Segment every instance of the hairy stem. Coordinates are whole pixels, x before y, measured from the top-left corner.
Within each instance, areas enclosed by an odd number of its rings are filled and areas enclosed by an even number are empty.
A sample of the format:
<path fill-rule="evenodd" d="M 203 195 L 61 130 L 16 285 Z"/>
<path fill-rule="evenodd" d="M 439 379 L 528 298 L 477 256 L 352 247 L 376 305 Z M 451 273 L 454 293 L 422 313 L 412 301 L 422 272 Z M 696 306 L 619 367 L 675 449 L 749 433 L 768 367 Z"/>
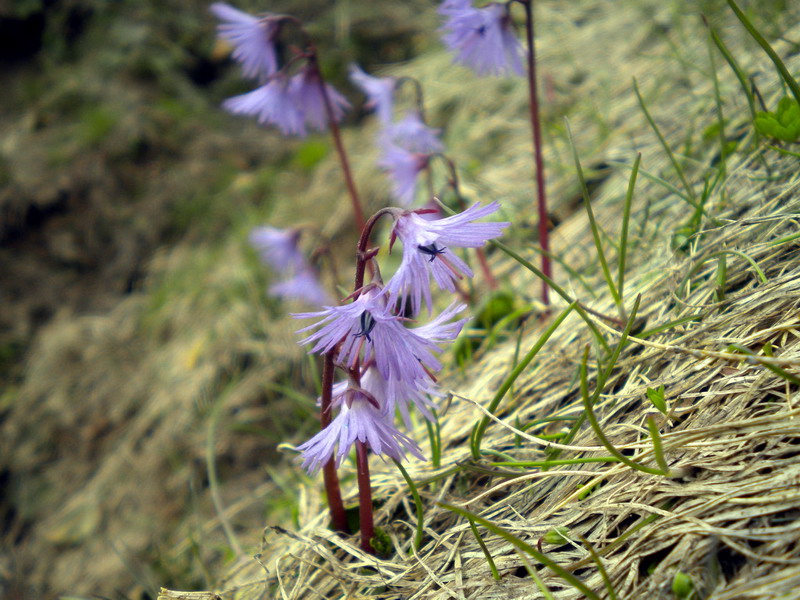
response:
<path fill-rule="evenodd" d="M 364 552 L 375 555 L 375 551 L 371 544 L 371 541 L 375 534 L 373 516 L 371 490 L 371 484 L 369 470 L 367 448 L 365 443 L 360 440 L 356 441 L 357 475 L 359 490 L 359 519 L 361 535 L 361 548 Z"/>

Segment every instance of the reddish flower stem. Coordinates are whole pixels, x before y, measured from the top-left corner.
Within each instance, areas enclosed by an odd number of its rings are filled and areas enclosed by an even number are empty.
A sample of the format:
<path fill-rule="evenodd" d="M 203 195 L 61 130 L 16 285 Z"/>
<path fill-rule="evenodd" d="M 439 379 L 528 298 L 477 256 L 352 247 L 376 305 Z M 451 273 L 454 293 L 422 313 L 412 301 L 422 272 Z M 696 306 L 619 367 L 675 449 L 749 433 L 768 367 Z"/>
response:
<path fill-rule="evenodd" d="M 369 469 L 367 448 L 365 443 L 357 440 L 356 445 L 357 469 L 357 475 L 359 490 L 359 519 L 361 538 L 361 549 L 368 554 L 375 554 L 375 549 L 372 547 L 371 542 L 375 535 L 372 504 L 371 485 Z"/>
<path fill-rule="evenodd" d="M 349 532 L 344 506 L 334 459 L 331 457 L 323 467 L 324 482 L 329 508 L 334 529 L 344 532 Z M 325 429 L 331 422 L 331 412 L 332 390 L 334 375 L 333 353 L 329 352 L 324 355 L 320 420 L 321 430 Z"/>
<path fill-rule="evenodd" d="M 365 220 L 361 202 L 352 174 L 348 158 L 341 137 L 340 130 L 336 121 L 331 102 L 325 84 L 324 78 L 319 68 L 315 49 L 311 48 L 308 52 L 308 58 L 309 64 L 316 72 L 328 119 L 328 123 L 343 173 L 346 185 L 351 199 L 356 227 L 360 230 L 365 227 Z"/>
<path fill-rule="evenodd" d="M 544 250 L 549 252 L 549 239 L 544 166 L 541 137 L 541 127 L 536 78 L 536 69 L 533 13 L 532 0 L 520 0 L 526 11 L 526 40 L 528 48 L 527 59 L 527 66 L 529 90 L 529 104 L 536 173 L 537 200 L 539 243 Z M 552 278 L 552 268 L 550 259 L 546 254 L 542 254 L 542 271 L 547 277 Z M 542 300 L 545 305 L 549 305 L 549 290 L 547 285 L 543 280 L 542 285 Z"/>

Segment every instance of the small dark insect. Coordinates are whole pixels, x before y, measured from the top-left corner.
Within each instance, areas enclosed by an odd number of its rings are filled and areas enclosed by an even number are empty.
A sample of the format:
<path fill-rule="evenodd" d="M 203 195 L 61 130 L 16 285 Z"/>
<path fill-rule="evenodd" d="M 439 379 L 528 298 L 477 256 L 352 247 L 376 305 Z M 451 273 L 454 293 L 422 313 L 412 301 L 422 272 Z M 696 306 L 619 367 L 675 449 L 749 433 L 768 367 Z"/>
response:
<path fill-rule="evenodd" d="M 364 311 L 360 316 L 360 322 L 361 330 L 353 335 L 356 337 L 365 337 L 369 342 L 373 342 L 372 341 L 370 334 L 374 328 L 376 323 L 372 315 L 368 311 Z"/>
<path fill-rule="evenodd" d="M 445 253 L 446 248 L 437 248 L 436 244 L 435 242 L 427 246 L 422 245 L 418 245 L 418 249 L 424 254 L 430 256 L 429 262 L 433 262 L 437 255 Z"/>

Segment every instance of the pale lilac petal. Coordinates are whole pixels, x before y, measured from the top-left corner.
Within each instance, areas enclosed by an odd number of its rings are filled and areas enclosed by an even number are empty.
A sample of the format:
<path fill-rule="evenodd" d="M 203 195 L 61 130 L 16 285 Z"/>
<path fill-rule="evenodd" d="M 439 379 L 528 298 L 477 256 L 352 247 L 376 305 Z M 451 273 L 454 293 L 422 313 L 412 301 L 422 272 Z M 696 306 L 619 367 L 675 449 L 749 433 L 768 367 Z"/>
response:
<path fill-rule="evenodd" d="M 399 121 L 385 128 L 383 133 L 390 142 L 406 150 L 414 153 L 429 154 L 443 152 L 444 146 L 438 137 L 440 130 L 428 127 L 421 119 L 418 111 L 410 111 Z"/>
<path fill-rule="evenodd" d="M 269 226 L 263 226 L 252 229 L 248 238 L 250 244 L 257 252 L 261 260 L 279 273 L 296 272 L 304 267 L 306 263 L 305 258 L 298 248 L 299 231 L 295 229 L 281 229 Z"/>
<path fill-rule="evenodd" d="M 331 298 L 320 282 L 316 273 L 311 267 L 307 267 L 288 279 L 276 283 L 270 286 L 269 293 L 274 296 L 287 299 L 301 300 L 312 306 L 320 306 L 325 305 L 331 302 Z"/>
<path fill-rule="evenodd" d="M 290 78 L 289 93 L 292 102 L 303 116 L 305 124 L 318 131 L 325 131 L 328 127 L 328 116 L 322 91 L 321 81 L 318 72 L 313 68 L 305 68 Z M 330 85 L 325 83 L 325 90 L 329 99 L 333 116 L 336 122 L 340 122 L 346 111 L 350 106 L 346 99 Z"/>
<path fill-rule="evenodd" d="M 395 78 L 389 77 L 380 78 L 371 76 L 366 73 L 356 64 L 351 64 L 349 72 L 351 81 L 359 87 L 367 97 L 365 108 L 375 111 L 381 121 L 387 126 L 391 121 L 393 110 L 393 96 L 396 84 Z"/>
<path fill-rule="evenodd" d="M 241 63 L 244 76 L 262 81 L 277 71 L 277 57 L 275 45 L 280 26 L 280 20 L 273 15 L 268 15 L 263 18 L 258 18 L 241 11 L 225 3 L 217 2 L 210 6 L 210 10 L 221 22 L 217 27 L 218 35 L 233 46 L 233 58 Z"/>
<path fill-rule="evenodd" d="M 499 209 L 499 204 L 494 202 L 484 206 L 476 204 L 458 215 L 436 220 L 429 220 L 413 211 L 400 212 L 396 219 L 393 232 L 403 243 L 403 258 L 394 276 L 386 283 L 385 290 L 390 303 L 399 303 L 399 310 L 403 311 L 408 303 L 414 315 L 418 313 L 424 300 L 429 312 L 431 308 L 430 277 L 434 279 L 441 289 L 455 292 L 455 281 L 463 277 L 471 277 L 473 273 L 466 263 L 450 249 L 456 247 L 481 247 L 488 240 L 500 236 L 509 223 L 505 222 L 473 223 L 474 220 L 490 215 Z"/>
<path fill-rule="evenodd" d="M 261 124 L 271 124 L 276 126 L 286 135 L 304 137 L 306 133 L 303 114 L 289 91 L 284 77 L 276 76 L 264 85 L 248 93 L 228 99 L 223 103 L 223 107 L 231 113 L 236 114 L 256 117 Z"/>
<path fill-rule="evenodd" d="M 401 204 L 406 207 L 411 205 L 415 199 L 418 177 L 421 171 L 427 167 L 429 159 L 427 155 L 408 151 L 392 143 L 385 143 L 378 165 L 387 170 L 392 181 L 393 196 Z"/>
<path fill-rule="evenodd" d="M 443 41 L 456 54 L 455 61 L 471 68 L 479 75 L 506 75 L 510 73 L 522 75 L 523 71 L 520 55 L 522 50 L 519 42 L 514 34 L 507 4 L 493 3 L 481 8 L 475 8 L 464 2 L 446 2 L 439 11 L 446 19 L 442 28 L 444 32 Z"/>

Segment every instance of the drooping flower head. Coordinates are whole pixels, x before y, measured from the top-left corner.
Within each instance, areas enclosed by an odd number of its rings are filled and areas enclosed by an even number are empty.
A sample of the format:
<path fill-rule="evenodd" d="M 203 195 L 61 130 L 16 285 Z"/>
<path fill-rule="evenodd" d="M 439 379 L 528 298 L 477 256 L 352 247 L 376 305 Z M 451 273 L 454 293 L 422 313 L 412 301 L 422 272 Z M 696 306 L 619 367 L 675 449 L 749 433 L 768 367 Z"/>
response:
<path fill-rule="evenodd" d="M 521 46 L 514 33 L 507 4 L 493 3 L 481 8 L 475 8 L 465 0 L 446 0 L 438 11 L 445 17 L 445 22 L 441 28 L 444 33 L 443 40 L 450 50 L 456 53 L 455 61 L 471 68 L 479 75 L 506 75 L 510 73 L 522 75 L 523 70 L 520 58 Z"/>
<path fill-rule="evenodd" d="M 317 131 L 322 131 L 328 128 L 328 119 L 323 92 L 323 86 L 331 107 L 333 119 L 337 122 L 341 121 L 346 111 L 350 106 L 348 102 L 334 87 L 327 83 L 322 83 L 319 72 L 316 66 L 307 64 L 290 79 L 290 95 L 297 108 L 301 113 L 306 124 Z"/>
<path fill-rule="evenodd" d="M 367 97 L 367 101 L 364 107 L 370 110 L 374 110 L 383 124 L 387 125 L 391 122 L 393 110 L 393 96 L 396 86 L 396 79 L 391 77 L 386 77 L 380 78 L 371 76 L 366 73 L 356 64 L 351 64 L 349 74 L 351 81 L 361 89 Z"/>
<path fill-rule="evenodd" d="M 277 126 L 284 135 L 302 137 L 306 136 L 305 115 L 298 105 L 291 82 L 283 73 L 279 72 L 272 76 L 267 83 L 250 92 L 230 98 L 223 102 L 223 108 L 234 114 L 256 117 L 260 124 L 269 124 Z"/>
<path fill-rule="evenodd" d="M 385 291 L 392 302 L 399 302 L 401 313 L 409 301 L 413 314 L 419 313 L 423 298 L 430 312 L 431 304 L 430 277 L 434 279 L 440 288 L 454 292 L 456 280 L 465 276 L 470 277 L 474 274 L 466 263 L 450 249 L 456 247 L 473 248 L 483 246 L 487 240 L 500 236 L 509 223 L 503 222 L 473 223 L 478 219 L 494 213 L 499 209 L 499 203 L 494 202 L 481 207 L 477 203 L 458 215 L 430 221 L 414 211 L 398 211 L 392 233 L 392 243 L 398 237 L 403 244 L 403 255 L 401 263 L 393 277 L 386 284 Z"/>
<path fill-rule="evenodd" d="M 410 206 L 415 198 L 417 186 L 418 176 L 428 165 L 430 158 L 428 154 L 409 151 L 388 140 L 383 140 L 381 154 L 378 164 L 388 172 L 392 182 L 392 192 L 395 199 L 403 206 Z"/>
<path fill-rule="evenodd" d="M 300 300 L 311 306 L 319 307 L 330 303 L 332 298 L 321 284 L 316 270 L 310 266 L 305 266 L 295 274 L 271 285 L 268 291 L 273 296 L 288 300 Z"/>
<path fill-rule="evenodd" d="M 307 442 L 296 448 L 303 453 L 303 467 L 312 475 L 335 454 L 337 468 L 356 441 L 364 442 L 376 455 L 385 455 L 400 461 L 405 460 L 405 453 L 409 452 L 419 459 L 424 460 L 421 450 L 413 440 L 398 430 L 392 423 L 392 416 L 386 412 L 383 406 L 376 406 L 376 398 L 362 388 L 356 387 L 351 383 L 335 385 L 332 405 L 339 405 L 339 413 L 328 426 Z"/>
<path fill-rule="evenodd" d="M 389 310 L 386 296 L 379 287 L 373 286 L 363 292 L 351 303 L 338 306 L 326 306 L 323 311 L 294 314 L 294 318 L 315 318 L 321 321 L 298 331 L 303 332 L 318 328 L 316 332 L 301 340 L 301 344 L 315 343 L 311 351 L 315 353 L 324 353 L 338 348 L 335 358 L 337 362 L 353 368 L 359 358 L 365 363 L 372 361 L 385 380 L 402 380 L 412 384 L 420 380 L 430 379 L 429 372 L 441 370 L 441 364 L 435 355 L 440 352 L 439 344 L 452 341 L 459 332 L 447 325 L 439 324 L 434 331 L 426 330 L 427 337 L 419 336 L 415 330 L 404 326 L 404 319 Z"/>
<path fill-rule="evenodd" d="M 406 150 L 414 153 L 431 154 L 443 151 L 444 147 L 438 137 L 440 130 L 431 128 L 422 120 L 418 111 L 414 110 L 408 112 L 402 119 L 386 127 L 382 133 L 388 141 Z"/>
<path fill-rule="evenodd" d="M 305 258 L 298 246 L 300 231 L 296 229 L 282 229 L 270 226 L 261 226 L 253 229 L 248 238 L 251 246 L 257 251 L 261 260 L 279 273 L 296 272 L 304 267 L 306 263 Z"/>
<path fill-rule="evenodd" d="M 264 82 L 268 77 L 277 71 L 278 62 L 276 48 L 276 42 L 282 17 L 268 14 L 261 18 L 254 17 L 222 2 L 216 2 L 210 6 L 210 10 L 221 22 L 217 27 L 218 35 L 233 46 L 233 58 L 241 63 L 244 76 Z"/>

